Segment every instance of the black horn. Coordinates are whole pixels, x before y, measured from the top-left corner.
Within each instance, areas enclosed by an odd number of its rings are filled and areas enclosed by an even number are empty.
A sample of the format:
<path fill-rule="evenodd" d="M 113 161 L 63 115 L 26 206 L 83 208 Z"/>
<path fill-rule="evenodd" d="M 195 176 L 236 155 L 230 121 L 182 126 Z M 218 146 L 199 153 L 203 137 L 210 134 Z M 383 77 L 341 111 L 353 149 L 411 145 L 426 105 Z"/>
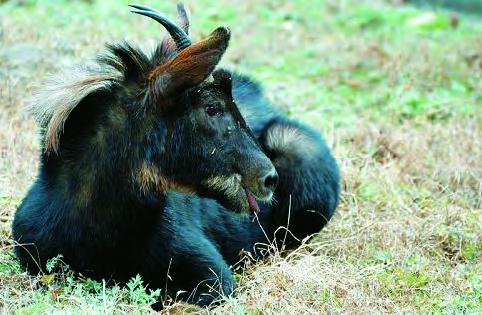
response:
<path fill-rule="evenodd" d="M 191 41 L 185 31 L 173 22 L 160 14 L 160 12 L 150 7 L 142 5 L 128 5 L 133 8 L 135 8 L 131 12 L 142 15 L 147 16 L 155 20 L 164 26 L 171 36 L 175 43 L 178 50 L 181 50 L 191 45 Z"/>

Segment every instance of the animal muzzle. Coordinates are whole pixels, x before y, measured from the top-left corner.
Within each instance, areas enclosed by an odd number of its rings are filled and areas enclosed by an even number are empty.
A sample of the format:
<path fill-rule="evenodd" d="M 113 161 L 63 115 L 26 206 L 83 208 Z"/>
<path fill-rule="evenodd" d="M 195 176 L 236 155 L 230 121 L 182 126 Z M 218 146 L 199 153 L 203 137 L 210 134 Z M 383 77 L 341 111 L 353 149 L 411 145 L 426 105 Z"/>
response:
<path fill-rule="evenodd" d="M 245 190 L 248 203 L 250 210 L 255 213 L 258 213 L 260 210 L 259 206 L 256 200 L 267 201 L 271 200 L 278 183 L 278 175 L 273 165 L 269 163 L 271 165 L 261 168 L 257 168 L 244 176 L 242 176 L 242 185 Z"/>
<path fill-rule="evenodd" d="M 258 158 L 252 157 L 245 163 L 238 163 L 235 173 L 228 175 L 215 175 L 211 176 L 202 182 L 199 192 L 201 196 L 213 198 L 219 202 L 225 207 L 235 212 L 248 212 L 257 213 L 261 210 L 257 201 L 269 202 L 272 198 L 278 182 L 278 175 L 274 167 L 268 158 Z"/>

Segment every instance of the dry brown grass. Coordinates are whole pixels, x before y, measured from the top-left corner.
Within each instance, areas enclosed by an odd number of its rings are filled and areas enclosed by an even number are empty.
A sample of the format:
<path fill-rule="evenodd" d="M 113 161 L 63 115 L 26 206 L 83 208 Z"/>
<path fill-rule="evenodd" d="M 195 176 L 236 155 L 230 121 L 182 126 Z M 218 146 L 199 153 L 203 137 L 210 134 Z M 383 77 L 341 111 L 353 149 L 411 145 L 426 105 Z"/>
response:
<path fill-rule="evenodd" d="M 462 16 L 458 31 L 445 26 L 429 31 L 412 30 L 405 21 L 424 12 L 402 7 L 396 2 L 331 1 L 304 4 L 238 1 L 234 10 L 230 1 L 216 2 L 205 0 L 191 5 L 198 28 L 207 34 L 210 26 L 223 23 L 231 25 L 237 38 L 226 63 L 252 73 L 266 81 L 269 96 L 293 116 L 308 122 L 324 132 L 340 164 L 343 176 L 342 201 L 334 218 L 322 232 L 294 252 L 276 254 L 266 261 L 251 265 L 240 274 L 237 295 L 209 312 L 218 313 L 280 314 L 347 313 L 482 313 L 482 81 L 482 22 Z M 123 5 L 107 1 L 87 10 L 88 4 L 71 3 L 53 11 L 58 21 L 46 20 L 53 5 L 40 4 L 37 8 L 0 8 L 0 312 L 17 310 L 21 313 L 52 312 L 149 312 L 149 306 L 130 301 L 124 291 L 114 292 L 108 288 L 90 296 L 82 290 L 59 297 L 52 295 L 58 287 L 44 284 L 41 277 L 30 277 L 20 270 L 11 254 L 10 225 L 14 211 L 36 174 L 38 143 L 34 123 L 21 110 L 31 92 L 31 86 L 54 69 L 66 66 L 101 49 L 103 42 L 125 36 L 152 44 L 158 35 L 155 29 L 142 23 L 143 32 L 129 30 L 130 16 L 124 13 L 103 19 L 110 12 L 125 12 Z M 173 303 L 168 312 L 208 311 Z M 79 13 L 68 23 L 61 23 L 70 16 L 63 11 Z M 261 25 L 257 33 L 249 26 L 254 23 Z M 254 36 L 238 36 L 245 30 Z M 74 285 L 87 286 L 80 281 Z M 172 9 L 172 5 L 158 4 Z"/>
<path fill-rule="evenodd" d="M 441 300 L 448 300 L 464 294 L 466 289 L 460 283 L 464 267 L 480 273 L 480 266 L 470 265 L 463 256 L 461 240 L 455 241 L 445 233 L 448 228 L 471 235 L 479 243 L 482 229 L 480 183 L 482 152 L 480 144 L 481 128 L 473 120 L 440 125 L 415 131 L 409 126 L 379 128 L 374 126 L 341 131 L 339 137 L 346 141 L 337 153 L 343 152 L 344 158 L 340 158 L 345 180 L 345 190 L 339 210 L 334 220 L 320 235 L 300 249 L 282 258 L 277 256 L 261 267 L 257 267 L 247 278 L 237 299 L 228 302 L 219 312 L 235 310 L 239 299 L 244 300 L 250 307 L 270 313 L 346 313 L 425 312 L 431 310 L 431 303 Z M 412 271 L 423 277 L 419 283 L 404 278 Z M 393 254 L 385 260 L 376 254 L 385 252 Z M 393 276 L 398 267 L 403 274 Z M 415 256 L 416 262 L 406 263 Z M 482 258 L 479 251 L 478 262 Z"/>

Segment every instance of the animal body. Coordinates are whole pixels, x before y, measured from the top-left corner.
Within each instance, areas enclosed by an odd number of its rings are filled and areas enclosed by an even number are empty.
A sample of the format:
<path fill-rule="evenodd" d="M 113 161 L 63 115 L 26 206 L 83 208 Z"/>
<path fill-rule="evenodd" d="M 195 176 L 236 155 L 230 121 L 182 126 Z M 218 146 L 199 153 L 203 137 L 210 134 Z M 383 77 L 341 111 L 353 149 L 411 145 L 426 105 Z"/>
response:
<path fill-rule="evenodd" d="M 216 67 L 228 46 L 230 34 L 227 28 L 218 28 L 205 39 L 193 44 L 188 37 L 189 23 L 187 10 L 179 4 L 180 25 L 175 24 L 146 6 L 133 6 L 134 12 L 151 17 L 161 23 L 170 32 L 150 57 L 126 43 L 108 46 L 108 52 L 99 57 L 95 65 L 69 72 L 45 86 L 31 108 L 40 124 L 42 148 L 38 176 L 16 212 L 13 224 L 13 237 L 18 243 L 16 253 L 21 262 L 32 274 L 44 269 L 47 260 L 60 254 L 71 269 L 88 277 L 124 282 L 139 273 L 150 288 L 161 288 L 164 295 L 184 291 L 178 298 L 200 305 L 209 305 L 221 295 L 230 295 L 236 286 L 230 267 L 238 262 L 241 252 L 250 252 L 254 258 L 267 254 L 255 245 L 269 243 L 294 248 L 304 237 L 320 231 L 332 216 L 339 198 L 339 173 L 335 161 L 320 134 L 308 126 L 287 118 L 266 100 L 259 85 L 249 78 Z M 279 231 L 280 227 L 288 227 L 289 232 Z"/>

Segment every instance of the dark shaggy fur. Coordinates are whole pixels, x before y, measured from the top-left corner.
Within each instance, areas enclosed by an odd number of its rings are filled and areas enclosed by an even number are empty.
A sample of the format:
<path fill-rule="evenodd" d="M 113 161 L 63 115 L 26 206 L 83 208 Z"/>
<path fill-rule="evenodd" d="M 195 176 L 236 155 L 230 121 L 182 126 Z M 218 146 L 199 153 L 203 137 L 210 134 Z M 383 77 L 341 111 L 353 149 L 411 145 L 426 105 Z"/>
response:
<path fill-rule="evenodd" d="M 170 77 L 170 82 L 146 81 L 154 72 L 170 71 L 166 65 L 159 71 L 159 56 L 149 58 L 140 51 L 126 44 L 110 47 L 110 54 L 103 56 L 94 68 L 84 69 L 72 82 L 63 80 L 46 91 L 34 108 L 42 129 L 42 153 L 38 177 L 16 212 L 13 228 L 14 239 L 20 243 L 15 252 L 23 265 L 33 274 L 43 269 L 47 260 L 61 253 L 72 269 L 95 279 L 110 279 L 123 282 L 139 273 L 150 288 L 168 289 L 162 295 L 185 291 L 181 298 L 204 306 L 218 298 L 220 293 L 229 295 L 236 285 L 230 267 L 239 261 L 241 252 L 248 251 L 256 258 L 268 253 L 261 244 L 273 243 L 281 247 L 286 235 L 284 230 L 274 233 L 282 226 L 290 226 L 286 246 L 293 249 L 304 238 L 319 231 L 332 216 L 338 201 L 340 180 L 337 165 L 320 134 L 308 126 L 285 117 L 264 98 L 260 86 L 247 77 L 220 71 L 214 73 L 214 82 L 204 80 L 213 70 L 207 69 L 200 81 L 184 84 L 187 78 Z M 247 203 L 229 195 L 229 181 L 203 186 L 206 178 L 232 175 L 227 168 L 234 166 L 243 178 L 250 176 L 250 170 L 271 167 L 271 162 L 280 177 L 272 201 L 259 201 L 261 211 L 256 220 L 254 214 L 239 214 L 235 205 Z M 181 87 L 172 92 L 172 85 L 179 81 Z M 231 92 L 237 106 L 229 105 Z M 241 113 L 243 118 L 236 118 L 237 108 Z M 204 130 L 206 124 L 215 129 Z M 252 131 L 243 126 L 244 120 Z M 221 127 L 222 137 L 216 134 Z M 226 129 L 224 123 L 234 125 Z"/>

